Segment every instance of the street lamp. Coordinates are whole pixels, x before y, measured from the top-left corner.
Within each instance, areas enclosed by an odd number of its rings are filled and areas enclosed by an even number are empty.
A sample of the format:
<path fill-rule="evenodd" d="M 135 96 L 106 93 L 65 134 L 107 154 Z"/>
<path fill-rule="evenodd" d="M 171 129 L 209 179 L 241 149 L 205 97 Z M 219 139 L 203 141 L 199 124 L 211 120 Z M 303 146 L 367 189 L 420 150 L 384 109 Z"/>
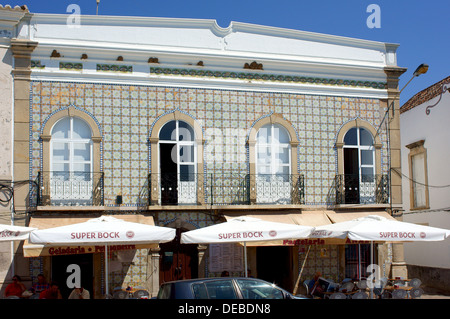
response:
<path fill-rule="evenodd" d="M 415 71 L 413 74 L 414 76 L 418 76 L 422 74 L 424 74 L 428 71 L 428 67 L 430 67 L 426 64 L 421 64 Z"/>
<path fill-rule="evenodd" d="M 399 95 L 403 90 L 414 78 L 420 76 L 418 75 L 425 74 L 428 70 L 429 66 L 426 64 L 420 64 L 416 69 L 413 74 L 413 76 L 408 82 L 398 93 Z"/>
<path fill-rule="evenodd" d="M 96 11 L 96 15 L 98 15 L 98 9 L 100 1 L 101 0 L 96 0 L 97 7 Z"/>

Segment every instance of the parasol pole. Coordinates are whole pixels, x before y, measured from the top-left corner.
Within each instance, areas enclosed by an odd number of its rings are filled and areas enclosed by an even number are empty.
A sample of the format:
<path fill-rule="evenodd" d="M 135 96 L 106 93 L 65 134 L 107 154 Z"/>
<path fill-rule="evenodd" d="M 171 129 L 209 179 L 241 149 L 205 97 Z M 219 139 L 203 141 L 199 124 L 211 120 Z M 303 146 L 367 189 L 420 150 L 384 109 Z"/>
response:
<path fill-rule="evenodd" d="M 359 281 L 361 281 L 361 268 L 362 270 L 361 265 L 361 244 L 358 244 L 358 273 Z"/>
<path fill-rule="evenodd" d="M 109 281 L 108 260 L 108 245 L 109 244 L 105 243 L 105 282 L 106 290 L 105 288 L 106 294 L 106 298 L 109 298 Z"/>
<path fill-rule="evenodd" d="M 244 242 L 244 264 L 245 268 L 244 269 L 245 273 L 245 277 L 248 277 L 247 264 L 247 249 L 246 242 Z"/>
<path fill-rule="evenodd" d="M 373 265 L 373 240 L 371 240 L 371 265 Z M 373 299 L 373 282 L 370 289 L 370 299 Z M 376 282 L 376 279 L 375 280 Z"/>
<path fill-rule="evenodd" d="M 311 246 L 310 244 L 307 251 L 307 252 L 305 256 L 305 258 L 303 262 L 301 270 L 298 276 L 296 284 L 294 289 L 293 294 L 296 295 L 300 279 L 306 262 Z"/>

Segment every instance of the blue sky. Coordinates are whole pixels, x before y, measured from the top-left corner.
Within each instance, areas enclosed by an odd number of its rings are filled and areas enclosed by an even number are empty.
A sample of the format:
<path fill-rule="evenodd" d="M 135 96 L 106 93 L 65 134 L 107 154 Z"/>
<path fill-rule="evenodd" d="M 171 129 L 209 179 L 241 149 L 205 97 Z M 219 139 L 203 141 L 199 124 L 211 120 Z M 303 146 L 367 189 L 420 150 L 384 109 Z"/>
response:
<path fill-rule="evenodd" d="M 398 65 L 409 69 L 401 78 L 400 89 L 410 80 L 416 67 L 422 63 L 429 64 L 429 69 L 427 73 L 416 78 L 405 88 L 400 98 L 401 105 L 418 92 L 450 75 L 450 38 L 448 34 L 450 25 L 450 0 L 444 0 L 318 0 L 229 0 L 225 1 L 213 0 L 166 0 L 162 1 L 134 0 L 121 1 L 117 0 L 100 0 L 99 15 L 113 15 L 163 17 L 215 19 L 220 27 L 227 27 L 231 21 L 235 21 L 329 34 L 399 44 L 398 55 Z M 2 1 L 3 5 L 9 4 L 13 6 L 26 4 L 31 12 L 66 14 L 69 4 L 79 4 L 82 15 L 96 15 L 96 0 L 61 0 L 55 1 L 23 0 L 19 1 Z M 380 28 L 369 28 L 366 21 L 374 11 L 366 12 L 371 3 L 379 6 Z"/>

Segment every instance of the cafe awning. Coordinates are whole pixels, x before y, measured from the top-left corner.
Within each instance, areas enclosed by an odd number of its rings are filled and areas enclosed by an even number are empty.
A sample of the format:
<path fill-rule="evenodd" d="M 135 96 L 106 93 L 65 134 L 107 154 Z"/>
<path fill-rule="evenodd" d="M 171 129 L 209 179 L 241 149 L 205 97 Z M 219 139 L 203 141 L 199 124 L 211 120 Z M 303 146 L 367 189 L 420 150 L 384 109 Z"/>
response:
<path fill-rule="evenodd" d="M 327 217 L 329 218 L 332 223 L 336 223 L 348 221 L 358 218 L 366 217 L 370 215 L 374 215 L 383 217 L 392 220 L 396 220 L 390 215 L 384 211 L 375 211 L 373 212 L 334 212 L 330 213 L 330 212 L 327 213 Z"/>
<path fill-rule="evenodd" d="M 287 211 L 275 213 L 274 212 L 262 213 L 260 211 L 250 212 L 246 212 L 246 214 L 230 214 L 224 216 L 227 221 L 238 216 L 249 216 L 268 221 L 278 222 L 316 227 L 354 219 L 371 215 L 376 215 L 391 219 L 395 219 L 384 211 L 366 212 L 338 212 L 330 210 L 312 210 L 310 211 Z M 361 241 L 353 241 L 348 239 L 330 238 L 308 238 L 306 239 L 297 239 L 247 243 L 247 246 L 287 246 L 310 245 L 334 245 L 351 244 L 366 243 Z"/>
<path fill-rule="evenodd" d="M 24 257 L 54 256 L 61 255 L 92 253 L 104 253 L 104 245 L 80 246 L 73 246 L 61 245 L 63 246 L 32 244 L 27 239 L 23 245 Z M 40 230 L 45 229 L 62 226 L 65 226 L 85 222 L 96 217 L 91 215 L 75 216 L 68 217 L 60 215 L 61 216 L 33 216 L 30 220 L 30 227 L 34 227 Z M 111 215 L 114 217 L 125 221 L 154 226 L 154 220 L 152 216 L 146 216 L 138 214 L 124 214 L 122 215 Z M 112 251 L 148 248 L 154 248 L 158 247 L 158 244 L 124 244 L 120 245 L 111 245 L 107 248 Z"/>
<path fill-rule="evenodd" d="M 307 226 L 313 226 L 313 227 L 322 225 L 331 224 L 331 220 L 327 217 L 327 213 L 335 213 L 331 211 L 324 211 L 304 211 L 300 212 L 296 211 L 294 212 L 272 213 L 274 212 L 267 213 L 263 213 L 259 212 L 242 214 L 230 214 L 224 216 L 227 221 L 233 218 L 243 216 L 249 216 L 260 219 L 273 222 L 277 222 Z"/>
<path fill-rule="evenodd" d="M 321 210 L 315 211 L 295 211 L 273 212 L 261 213 L 260 211 L 250 212 L 246 212 L 246 214 L 230 214 L 224 216 L 227 221 L 233 218 L 241 216 L 249 216 L 261 219 L 267 221 L 276 222 L 306 226 L 313 226 L 313 227 L 330 224 L 332 223 L 327 216 L 327 213 L 334 213 L 333 211 Z M 296 246 L 301 244 L 310 245 L 329 244 L 325 242 L 336 242 L 335 239 L 291 239 L 287 240 L 280 240 L 260 242 L 248 242 L 246 246 Z"/>

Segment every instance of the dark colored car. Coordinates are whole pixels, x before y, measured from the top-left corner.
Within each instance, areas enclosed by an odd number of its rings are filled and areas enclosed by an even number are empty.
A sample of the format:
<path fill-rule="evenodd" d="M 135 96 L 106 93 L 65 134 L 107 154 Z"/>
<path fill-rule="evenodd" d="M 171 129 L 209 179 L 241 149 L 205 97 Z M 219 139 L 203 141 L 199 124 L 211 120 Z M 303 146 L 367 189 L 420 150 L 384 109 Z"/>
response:
<path fill-rule="evenodd" d="M 157 299 L 303 299 L 303 298 L 295 296 L 285 290 L 265 281 L 255 278 L 233 277 L 220 277 L 216 278 L 205 278 L 184 280 L 167 282 L 162 284 L 157 295 Z"/>

